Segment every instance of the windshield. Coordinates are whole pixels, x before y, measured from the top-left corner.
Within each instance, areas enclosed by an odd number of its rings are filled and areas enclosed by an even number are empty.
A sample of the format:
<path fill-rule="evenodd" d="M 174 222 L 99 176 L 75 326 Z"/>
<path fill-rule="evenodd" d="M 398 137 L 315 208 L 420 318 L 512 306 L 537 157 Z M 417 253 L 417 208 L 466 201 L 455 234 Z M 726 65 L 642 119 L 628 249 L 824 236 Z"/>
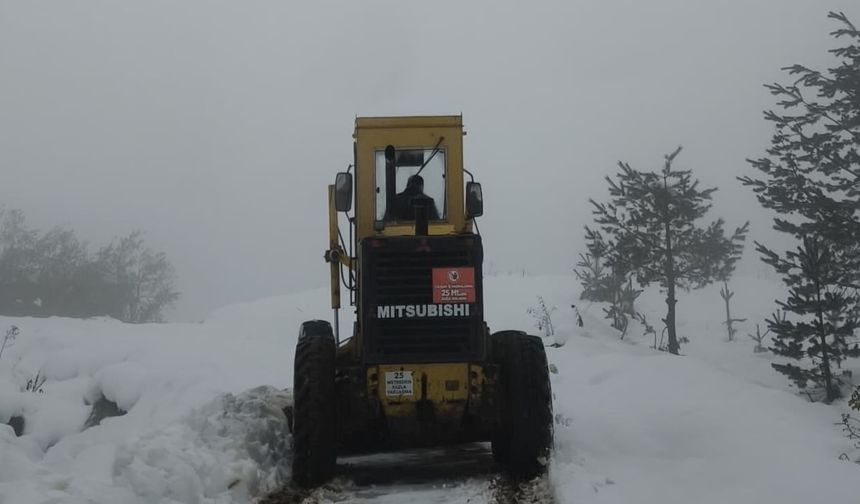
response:
<path fill-rule="evenodd" d="M 415 206 L 423 204 L 427 207 L 429 220 L 445 219 L 445 166 L 446 154 L 444 149 L 425 148 L 396 150 L 393 165 L 388 170 L 386 161 L 385 150 L 376 150 L 375 155 L 376 206 L 376 220 L 386 222 L 414 220 Z"/>

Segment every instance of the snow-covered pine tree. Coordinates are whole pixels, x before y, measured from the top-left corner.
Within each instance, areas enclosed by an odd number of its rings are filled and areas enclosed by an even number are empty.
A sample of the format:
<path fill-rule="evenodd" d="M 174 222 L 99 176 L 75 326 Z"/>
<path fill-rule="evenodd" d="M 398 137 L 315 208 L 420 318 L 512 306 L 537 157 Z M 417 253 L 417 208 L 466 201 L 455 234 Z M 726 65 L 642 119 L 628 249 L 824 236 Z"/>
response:
<path fill-rule="evenodd" d="M 599 231 L 586 227 L 586 254 L 580 254 L 580 259 L 574 272 L 583 288 L 580 298 L 596 302 L 604 302 L 610 305 L 603 309 L 606 318 L 612 320 L 612 326 L 622 333 L 621 339 L 625 336 L 630 317 L 636 316 L 635 301 L 642 291 L 633 286 L 628 262 L 616 254 L 609 254 L 614 242 L 607 242 Z"/>
<path fill-rule="evenodd" d="M 794 314 L 794 319 L 773 316 L 767 323 L 774 334 L 771 350 L 778 355 L 790 358 L 798 362 L 811 361 L 811 365 L 806 367 L 789 363 L 772 363 L 775 370 L 788 376 L 800 389 L 806 389 L 810 383 L 823 389 L 827 402 L 841 396 L 838 381 L 833 372 L 846 358 L 860 356 L 860 349 L 853 339 L 853 335 L 859 324 L 856 311 L 857 295 L 840 286 L 844 271 L 834 247 L 826 240 L 809 236 L 795 251 L 789 251 L 782 256 L 759 245 L 758 249 L 763 255 L 763 260 L 775 268 L 789 288 L 789 297 L 784 301 L 777 301 L 784 313 Z"/>
<path fill-rule="evenodd" d="M 607 176 L 612 201 L 607 204 L 590 201 L 594 207 L 595 221 L 614 244 L 610 254 L 612 260 L 629 262 L 640 286 L 658 283 L 666 292 L 667 314 L 664 320 L 668 336 L 667 350 L 678 355 L 680 346 L 676 330 L 676 288 L 698 288 L 729 277 L 742 253 L 748 223 L 736 229 L 730 237 L 725 235 L 723 219 L 719 219 L 701 228 L 697 224 L 710 208 L 711 197 L 716 188 L 700 189 L 690 170 L 676 170 L 671 166 L 681 147 L 665 157 L 664 168 L 659 172 L 639 172 L 621 161 L 617 181 Z"/>
<path fill-rule="evenodd" d="M 643 291 L 634 287 L 632 282 L 632 278 L 628 274 L 620 277 L 614 276 L 616 286 L 608 307 L 603 308 L 606 319 L 611 319 L 613 322 L 612 326 L 621 332 L 621 340 L 626 335 L 629 324 L 629 318 L 637 315 L 634 304 L 636 300 Z M 626 277 L 626 283 L 621 283 L 617 280 L 625 280 Z"/>
<path fill-rule="evenodd" d="M 607 277 L 611 274 L 605 262 L 605 258 L 607 251 L 607 245 L 599 232 L 586 227 L 586 250 L 585 254 L 580 253 L 574 272 L 575 276 L 579 279 L 582 286 L 581 299 L 597 302 L 608 301 L 612 296 L 607 287 Z"/>
<path fill-rule="evenodd" d="M 799 365 L 779 364 L 773 366 L 802 386 L 810 381 L 824 388 L 826 400 L 832 401 L 840 393 L 832 368 L 846 358 L 860 355 L 851 343 L 857 325 L 860 249 L 860 114 L 860 33 L 842 12 L 827 15 L 841 24 L 831 35 L 848 38 L 849 44 L 829 51 L 841 61 L 824 73 L 798 64 L 784 68 L 793 79 L 789 85 L 776 83 L 765 86 L 777 99 L 781 112 L 765 111 L 765 119 L 774 125 L 775 131 L 765 157 L 748 161 L 762 173 L 762 178 L 740 177 L 741 183 L 751 187 L 764 207 L 778 212 L 781 216 L 774 219 L 774 229 L 792 236 L 801 244 L 796 250 L 781 254 L 761 244 L 755 244 L 765 262 L 772 265 L 790 288 L 788 299 L 779 303 L 792 317 L 786 321 L 769 320 L 769 326 L 778 342 L 772 349 L 779 354 L 797 360 Z M 812 359 L 811 367 L 801 368 L 806 359 Z"/>

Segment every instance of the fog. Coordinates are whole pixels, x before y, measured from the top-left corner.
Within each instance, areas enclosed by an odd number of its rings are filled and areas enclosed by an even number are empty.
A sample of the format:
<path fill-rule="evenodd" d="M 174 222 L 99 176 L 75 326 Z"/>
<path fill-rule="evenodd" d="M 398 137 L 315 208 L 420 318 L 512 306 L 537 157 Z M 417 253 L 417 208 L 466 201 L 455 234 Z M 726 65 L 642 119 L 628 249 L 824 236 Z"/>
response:
<path fill-rule="evenodd" d="M 367 115 L 464 114 L 466 166 L 484 186 L 485 215 L 479 222 L 486 248 L 486 267 L 490 272 L 569 273 L 582 246 L 582 227 L 592 220 L 588 198 L 606 198 L 605 176 L 614 173 L 620 159 L 639 169 L 659 169 L 664 154 L 683 144 L 677 166 L 692 169 L 705 186 L 719 186 L 712 217 L 724 216 L 731 228 L 752 219 L 751 240 L 769 237 L 769 218 L 734 177 L 754 173 L 744 159 L 764 154 L 772 130 L 761 114 L 774 103 L 762 83 L 787 80 L 779 68 L 796 62 L 822 68 L 831 62 L 825 51 L 834 45 L 827 10 L 842 10 L 857 23 L 860 13 L 856 1 L 715 1 L 405 2 L 149 1 L 144 2 L 0 0 L 0 205 L 23 210 L 31 226 L 41 229 L 66 224 L 94 246 L 141 228 L 150 247 L 166 251 L 177 271 L 181 298 L 170 320 L 201 320 L 213 307 L 325 285 L 328 277 L 322 254 L 327 243 L 325 186 L 351 161 L 353 117 Z M 743 268 L 760 268 L 754 253 L 748 250 Z"/>

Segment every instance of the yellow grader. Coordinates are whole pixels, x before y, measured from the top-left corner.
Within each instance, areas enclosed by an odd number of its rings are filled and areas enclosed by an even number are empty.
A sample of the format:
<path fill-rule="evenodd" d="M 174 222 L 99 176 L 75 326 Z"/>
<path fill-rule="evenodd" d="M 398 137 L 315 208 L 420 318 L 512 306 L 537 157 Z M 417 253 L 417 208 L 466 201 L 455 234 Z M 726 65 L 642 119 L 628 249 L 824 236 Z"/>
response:
<path fill-rule="evenodd" d="M 294 363 L 293 454 L 292 477 L 300 487 L 314 487 L 333 477 L 338 453 L 485 441 L 491 442 L 493 458 L 514 478 L 533 478 L 546 470 L 552 439 L 551 389 L 543 340 L 516 330 L 491 333 L 484 319 L 482 263 L 484 250 L 473 220 L 483 214 L 482 188 L 463 166 L 463 129 L 461 116 L 426 116 L 422 117 L 360 117 L 355 120 L 353 164 L 328 187 L 330 242 L 324 258 L 331 265 L 331 291 L 334 325 L 317 319 L 301 325 Z M 341 284 L 345 284 L 350 305 L 355 307 L 356 320 L 351 335 L 341 340 L 338 315 L 341 304 Z M 337 212 L 345 212 L 349 228 L 345 241 Z"/>

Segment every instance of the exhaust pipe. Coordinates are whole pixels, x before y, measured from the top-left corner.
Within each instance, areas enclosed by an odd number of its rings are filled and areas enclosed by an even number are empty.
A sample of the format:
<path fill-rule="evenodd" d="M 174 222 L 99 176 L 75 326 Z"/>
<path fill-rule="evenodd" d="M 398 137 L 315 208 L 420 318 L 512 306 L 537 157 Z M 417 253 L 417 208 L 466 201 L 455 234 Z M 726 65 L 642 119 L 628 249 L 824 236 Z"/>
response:
<path fill-rule="evenodd" d="M 429 225 L 427 200 L 430 198 L 414 198 L 413 202 L 415 214 L 415 236 L 427 236 Z"/>

